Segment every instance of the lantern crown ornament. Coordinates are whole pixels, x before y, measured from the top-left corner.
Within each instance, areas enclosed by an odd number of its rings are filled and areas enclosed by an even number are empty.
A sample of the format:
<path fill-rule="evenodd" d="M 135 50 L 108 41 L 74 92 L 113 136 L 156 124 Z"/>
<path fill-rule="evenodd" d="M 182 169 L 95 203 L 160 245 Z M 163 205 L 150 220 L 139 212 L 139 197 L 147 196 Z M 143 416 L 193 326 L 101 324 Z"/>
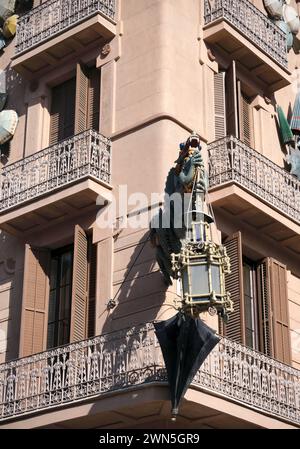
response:
<path fill-rule="evenodd" d="M 157 250 L 157 261 L 168 285 L 172 284 L 172 279 L 180 279 L 182 292 L 181 304 L 176 307 L 195 319 L 202 312 L 208 312 L 213 315 L 218 314 L 227 322 L 228 314 L 233 311 L 232 303 L 230 296 L 225 287 L 225 274 L 230 273 L 230 260 L 223 245 L 214 241 L 212 237 L 212 227 L 214 223 L 213 213 L 206 201 L 208 185 L 208 179 L 201 152 L 200 136 L 193 132 L 185 143 L 180 144 L 180 152 L 176 167 L 170 171 L 167 179 L 165 193 L 170 195 L 176 192 L 180 195 L 175 198 L 176 202 L 181 201 L 182 208 L 170 201 L 164 203 L 169 205 L 159 212 L 158 226 L 151 231 L 151 240 Z M 170 227 L 164 226 L 167 222 L 163 219 L 166 215 L 170 217 Z M 182 216 L 178 216 L 181 210 Z"/>

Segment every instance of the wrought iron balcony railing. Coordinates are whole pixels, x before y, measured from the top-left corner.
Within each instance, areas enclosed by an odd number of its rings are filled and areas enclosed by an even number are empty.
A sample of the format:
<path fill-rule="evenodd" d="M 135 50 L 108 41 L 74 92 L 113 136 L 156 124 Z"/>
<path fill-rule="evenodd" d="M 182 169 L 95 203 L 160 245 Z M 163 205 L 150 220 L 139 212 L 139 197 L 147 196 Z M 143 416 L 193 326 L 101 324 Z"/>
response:
<path fill-rule="evenodd" d="M 0 365 L 0 417 L 1 421 L 26 415 L 59 406 L 98 397 L 106 393 L 155 382 L 166 382 L 166 374 L 160 347 L 157 341 L 152 322 L 147 324 L 92 338 Z M 262 354 L 227 339 L 223 338 L 206 360 L 194 379 L 192 387 L 218 395 L 283 420 L 300 426 L 300 371 L 276 361 Z"/>
<path fill-rule="evenodd" d="M 0 213 L 6 212 L 9 209 L 30 200 L 37 199 L 41 196 L 88 177 L 93 177 L 106 183 L 110 183 L 110 161 L 111 145 L 110 140 L 106 138 L 97 132 L 90 130 L 71 137 L 67 139 L 12 164 L 3 167 L 0 173 Z"/>
<path fill-rule="evenodd" d="M 251 42 L 286 69 L 288 65 L 287 52 L 287 39 L 285 33 L 248 0 L 205 0 L 205 25 L 216 21 L 225 20 L 242 34 Z"/>
<path fill-rule="evenodd" d="M 17 55 L 40 44 L 66 30 L 76 25 L 82 21 L 98 13 L 102 14 L 109 19 L 114 20 L 116 11 L 115 0 L 48 0 L 21 17 L 18 21 L 15 49 Z"/>
<path fill-rule="evenodd" d="M 208 147 L 209 156 L 210 184 L 210 188 L 232 182 L 237 183 L 294 221 L 300 223 L 300 181 L 284 169 L 280 167 L 258 152 L 249 147 L 235 137 L 229 136 L 211 143 Z"/>

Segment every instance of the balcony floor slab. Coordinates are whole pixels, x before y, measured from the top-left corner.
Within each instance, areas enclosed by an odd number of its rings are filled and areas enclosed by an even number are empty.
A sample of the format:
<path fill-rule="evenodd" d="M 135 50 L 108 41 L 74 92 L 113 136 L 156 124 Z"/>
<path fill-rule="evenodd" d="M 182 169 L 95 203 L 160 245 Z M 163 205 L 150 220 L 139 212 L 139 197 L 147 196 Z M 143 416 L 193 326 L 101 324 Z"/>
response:
<path fill-rule="evenodd" d="M 102 39 L 106 41 L 112 39 L 116 34 L 116 25 L 102 16 L 99 12 L 96 15 L 67 30 L 63 31 L 56 36 L 51 38 L 45 42 L 15 56 L 12 61 L 12 67 L 19 73 L 29 79 L 34 78 L 36 74 L 60 65 L 65 62 L 65 57 L 70 57 L 93 43 Z"/>
<path fill-rule="evenodd" d="M 93 179 L 83 179 L 72 185 L 62 188 L 61 190 L 49 193 L 42 198 L 36 199 L 18 206 L 11 210 L 5 212 L 0 215 L 0 228 L 12 234 L 17 235 L 31 234 L 54 224 L 59 223 L 77 215 L 85 213 L 88 210 L 95 209 L 95 218 L 98 207 L 95 202 L 99 196 L 103 202 L 111 202 L 112 198 L 111 186 L 99 182 Z"/>
<path fill-rule="evenodd" d="M 267 90 L 271 93 L 291 84 L 291 71 L 282 67 L 251 42 L 224 20 L 219 20 L 208 24 L 204 28 L 204 39 L 207 44 L 214 46 L 231 60 L 236 60 L 255 78 L 261 83 L 265 85 Z"/>

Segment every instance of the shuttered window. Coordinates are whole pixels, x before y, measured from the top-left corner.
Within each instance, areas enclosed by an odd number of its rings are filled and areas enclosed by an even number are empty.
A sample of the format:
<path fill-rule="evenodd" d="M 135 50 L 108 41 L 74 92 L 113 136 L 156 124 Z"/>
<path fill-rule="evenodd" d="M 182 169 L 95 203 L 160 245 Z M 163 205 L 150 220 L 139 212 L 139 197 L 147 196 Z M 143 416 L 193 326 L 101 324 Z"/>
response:
<path fill-rule="evenodd" d="M 244 344 L 245 342 L 245 324 L 244 301 L 243 271 L 242 252 L 242 240 L 241 233 L 238 232 L 224 242 L 224 246 L 226 247 L 227 253 L 230 258 L 231 268 L 231 274 L 226 274 L 225 279 L 226 290 L 230 293 L 231 299 L 233 302 L 234 311 L 230 315 L 229 324 L 223 326 L 222 333 L 229 338 Z"/>
<path fill-rule="evenodd" d="M 251 104 L 251 99 L 245 94 L 244 90 L 246 87 L 242 85 L 241 81 L 237 77 L 237 73 L 235 61 L 233 61 L 229 69 L 227 70 L 225 78 L 226 116 L 226 121 L 227 135 L 231 135 L 238 138 L 248 146 L 252 146 L 253 138 L 253 114 Z M 216 91 L 217 88 L 215 83 L 215 97 L 217 91 L 219 100 L 217 102 L 219 104 L 222 100 L 222 94 L 220 88 Z M 214 104 L 216 105 L 216 99 Z"/>
<path fill-rule="evenodd" d="M 97 266 L 97 245 L 93 245 L 90 241 L 89 254 L 89 284 L 88 288 L 89 292 L 88 311 L 88 315 L 87 336 L 92 338 L 95 334 L 96 309 L 96 288 Z"/>
<path fill-rule="evenodd" d="M 47 348 L 52 348 L 56 346 L 60 346 L 69 342 L 70 330 L 71 304 L 72 284 L 73 247 L 62 248 L 51 253 L 50 282 L 49 309 L 48 318 Z"/>
<path fill-rule="evenodd" d="M 99 131 L 100 104 L 100 73 L 99 69 L 95 68 L 91 68 L 89 71 L 89 81 L 88 104 L 88 120 L 87 127 L 94 130 Z"/>
<path fill-rule="evenodd" d="M 91 244 L 91 240 L 79 225 L 75 226 L 74 247 L 72 246 L 51 252 L 50 250 L 33 248 L 26 244 L 25 257 L 22 314 L 22 319 L 20 341 L 20 357 L 26 356 L 43 351 L 49 348 L 84 339 L 95 335 L 95 310 L 97 263 L 97 246 Z"/>
<path fill-rule="evenodd" d="M 225 72 L 221 72 L 214 75 L 214 101 L 215 123 L 215 139 L 217 140 L 226 136 L 226 109 L 225 86 Z"/>
<path fill-rule="evenodd" d="M 260 305 L 261 320 L 262 324 L 261 339 L 261 345 L 264 352 L 287 364 L 291 364 L 291 352 L 288 305 L 288 300 L 286 266 L 271 258 L 267 258 L 259 265 L 260 283 L 259 288 L 261 292 Z"/>
<path fill-rule="evenodd" d="M 253 118 L 250 98 L 244 93 L 242 89 L 241 83 L 242 82 L 238 81 L 238 90 L 239 112 L 239 137 L 241 141 L 242 141 L 247 145 L 251 147 L 252 146 L 253 124 Z"/>
<path fill-rule="evenodd" d="M 26 245 L 25 252 L 23 290 L 21 331 L 20 338 L 20 357 L 24 357 L 36 353 L 40 352 L 46 349 L 47 328 L 48 302 L 49 292 L 50 250 L 36 248 Z"/>
<path fill-rule="evenodd" d="M 249 263 L 243 263 L 242 244 L 241 234 L 237 233 L 226 240 L 224 244 L 231 261 L 231 274 L 225 275 L 226 290 L 230 292 L 234 307 L 234 312 L 230 314 L 229 321 L 226 326 L 220 321 L 220 332 L 231 339 L 258 349 L 269 356 L 274 357 L 285 363 L 290 364 L 291 355 L 289 321 L 286 267 L 272 258 L 268 258 L 257 264 L 251 264 L 251 271 L 255 270 L 255 273 L 251 272 L 252 286 L 247 285 L 250 270 L 245 270 L 246 264 L 249 269 Z"/>
<path fill-rule="evenodd" d="M 237 137 L 239 136 L 238 125 L 238 108 L 237 85 L 236 68 L 235 61 L 233 61 L 231 66 L 226 74 L 226 107 L 227 129 L 228 135 L 231 135 Z"/>
<path fill-rule="evenodd" d="M 88 239 L 86 233 L 80 226 L 76 225 L 75 229 L 74 246 L 73 276 L 72 291 L 71 327 L 70 336 L 70 341 L 72 342 L 84 339 L 87 334 L 88 302 Z"/>
<path fill-rule="evenodd" d="M 50 118 L 50 146 L 68 137 L 79 133 L 89 129 L 99 130 L 100 84 L 100 71 L 95 68 L 89 68 L 77 63 L 76 72 L 76 77 L 69 80 L 57 86 L 52 89 L 52 96 Z"/>
<path fill-rule="evenodd" d="M 50 117 L 50 145 L 56 144 L 58 142 L 73 135 L 74 135 L 75 115 L 75 91 L 76 81 L 74 77 L 60 85 L 53 88 L 52 91 L 52 97 Z"/>

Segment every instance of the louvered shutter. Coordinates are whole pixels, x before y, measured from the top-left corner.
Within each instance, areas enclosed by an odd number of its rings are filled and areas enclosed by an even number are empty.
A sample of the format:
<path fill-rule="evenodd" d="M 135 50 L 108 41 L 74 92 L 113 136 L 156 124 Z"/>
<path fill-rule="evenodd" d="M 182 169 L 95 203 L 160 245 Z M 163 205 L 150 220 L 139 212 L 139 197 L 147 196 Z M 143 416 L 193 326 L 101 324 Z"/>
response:
<path fill-rule="evenodd" d="M 288 298 L 286 266 L 271 258 L 264 260 L 260 266 L 260 289 L 261 295 L 262 333 L 261 338 L 263 345 L 263 349 L 266 354 L 272 356 L 285 363 L 291 364 L 291 352 L 288 305 Z"/>
<path fill-rule="evenodd" d="M 252 143 L 252 112 L 250 104 L 251 104 L 251 100 L 243 93 L 241 89 L 241 84 L 238 80 L 238 90 L 239 112 L 239 136 L 240 140 L 250 147 L 251 147 Z"/>
<path fill-rule="evenodd" d="M 258 302 L 259 300 L 259 334 L 260 348 L 262 352 L 269 356 L 273 356 L 274 354 L 273 328 L 272 323 L 272 312 L 271 297 L 270 274 L 270 270 L 269 261 L 270 260 L 266 259 L 258 265 L 257 270 Z"/>
<path fill-rule="evenodd" d="M 87 70 L 83 65 L 77 63 L 76 76 L 76 95 L 75 118 L 75 134 L 85 131 L 88 127 L 88 100 L 89 80 Z"/>
<path fill-rule="evenodd" d="M 92 338 L 95 334 L 95 323 L 96 315 L 95 317 L 96 286 L 97 264 L 97 246 L 91 244 L 89 252 L 89 282 L 88 315 L 88 323 L 87 336 Z"/>
<path fill-rule="evenodd" d="M 231 339 L 244 344 L 245 342 L 245 326 L 244 303 L 243 272 L 242 247 L 242 241 L 241 234 L 239 231 L 225 241 L 224 246 L 226 247 L 227 253 L 230 259 L 231 269 L 231 273 L 225 275 L 225 283 L 226 291 L 230 292 L 231 298 L 233 302 L 234 311 L 229 316 L 229 321 L 227 325 L 223 325 L 223 329 L 221 330 L 225 336 Z"/>
<path fill-rule="evenodd" d="M 226 96 L 227 118 L 227 134 L 233 136 L 238 137 L 238 106 L 237 87 L 236 68 L 235 61 L 233 61 L 231 66 L 226 75 L 226 81 L 225 85 L 226 91 Z"/>
<path fill-rule="evenodd" d="M 100 104 L 100 72 L 97 68 L 93 68 L 89 70 L 89 77 L 88 100 L 88 124 L 87 128 L 99 131 L 99 124 L 100 110 L 99 112 Z"/>
<path fill-rule="evenodd" d="M 50 255 L 50 250 L 36 248 L 26 245 L 25 252 L 23 290 L 22 315 L 20 339 L 20 357 L 28 356 L 42 351 L 46 349 L 48 317 L 49 289 Z"/>
<path fill-rule="evenodd" d="M 63 111 L 63 99 L 60 93 L 61 90 L 59 86 L 52 89 L 52 100 L 50 118 L 50 129 L 49 144 L 52 145 L 56 144 L 59 140 L 59 131 L 60 123 Z"/>
<path fill-rule="evenodd" d="M 75 92 L 76 82 L 74 77 L 60 85 L 53 88 L 52 91 L 52 97 L 50 117 L 50 133 L 49 144 L 52 145 L 74 134 L 75 110 Z"/>
<path fill-rule="evenodd" d="M 65 102 L 63 126 L 61 140 L 74 135 L 75 123 L 75 108 L 76 86 L 76 82 L 75 77 L 64 83 L 64 94 L 63 94 Z"/>
<path fill-rule="evenodd" d="M 74 245 L 73 276 L 72 289 L 71 320 L 70 341 L 72 342 L 84 339 L 87 335 L 88 296 L 88 239 L 84 230 L 77 224 L 75 228 Z"/>
<path fill-rule="evenodd" d="M 226 136 L 226 110 L 225 87 L 225 72 L 221 72 L 214 75 L 214 101 L 215 123 L 215 139 L 217 140 Z"/>

